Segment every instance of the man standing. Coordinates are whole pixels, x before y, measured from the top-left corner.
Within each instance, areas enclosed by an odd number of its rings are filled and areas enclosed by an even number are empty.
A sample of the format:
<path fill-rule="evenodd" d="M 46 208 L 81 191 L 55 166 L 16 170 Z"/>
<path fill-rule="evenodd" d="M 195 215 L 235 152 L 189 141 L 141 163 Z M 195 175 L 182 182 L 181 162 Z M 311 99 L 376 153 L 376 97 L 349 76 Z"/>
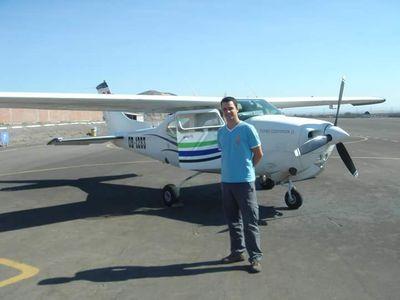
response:
<path fill-rule="evenodd" d="M 256 196 L 255 183 L 255 172 L 254 167 L 261 159 L 263 155 L 260 140 L 257 132 L 253 125 L 239 121 L 237 100 L 232 97 L 224 97 L 221 102 L 221 108 L 227 125 L 219 129 L 218 134 L 218 145 L 222 152 L 221 175 L 222 196 L 224 212 L 227 220 L 230 236 L 230 245 L 231 251 L 230 255 L 222 259 L 222 263 L 231 263 L 245 260 L 244 253 L 246 248 L 249 256 L 250 267 L 249 271 L 253 273 L 257 273 L 261 271 L 261 264 L 262 252 L 260 246 L 260 235 L 258 225 L 259 213 L 259 209 Z"/>

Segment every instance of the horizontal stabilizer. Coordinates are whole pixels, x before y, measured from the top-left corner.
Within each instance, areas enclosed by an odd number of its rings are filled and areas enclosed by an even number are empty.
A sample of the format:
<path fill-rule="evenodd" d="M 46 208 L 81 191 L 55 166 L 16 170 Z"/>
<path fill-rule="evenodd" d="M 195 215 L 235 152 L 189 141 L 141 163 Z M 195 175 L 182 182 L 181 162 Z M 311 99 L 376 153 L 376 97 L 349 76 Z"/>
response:
<path fill-rule="evenodd" d="M 48 142 L 48 145 L 83 145 L 96 144 L 108 142 L 113 140 L 122 139 L 123 139 L 123 136 L 99 136 L 97 137 L 87 137 L 72 139 L 65 139 L 61 137 L 55 138 Z"/>

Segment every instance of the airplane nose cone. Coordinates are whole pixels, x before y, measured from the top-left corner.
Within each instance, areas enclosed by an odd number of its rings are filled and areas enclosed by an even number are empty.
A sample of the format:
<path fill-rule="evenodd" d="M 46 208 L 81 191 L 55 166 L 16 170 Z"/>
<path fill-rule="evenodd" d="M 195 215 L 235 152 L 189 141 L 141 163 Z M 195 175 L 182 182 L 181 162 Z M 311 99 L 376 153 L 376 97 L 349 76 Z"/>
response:
<path fill-rule="evenodd" d="M 331 136 L 334 143 L 336 143 L 344 141 L 350 137 L 350 135 L 345 131 L 339 127 L 335 126 L 332 125 L 325 130 L 325 134 Z"/>

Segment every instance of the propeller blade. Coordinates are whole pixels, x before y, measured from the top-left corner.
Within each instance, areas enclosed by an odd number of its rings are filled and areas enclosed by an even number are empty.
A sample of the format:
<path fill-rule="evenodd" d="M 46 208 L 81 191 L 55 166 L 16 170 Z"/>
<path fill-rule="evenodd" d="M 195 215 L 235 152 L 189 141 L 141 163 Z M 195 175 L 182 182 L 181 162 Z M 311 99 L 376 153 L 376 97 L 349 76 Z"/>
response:
<path fill-rule="evenodd" d="M 340 91 L 339 94 L 337 110 L 335 119 L 334 123 L 335 127 L 337 124 L 339 112 L 342 99 L 344 87 L 345 82 L 345 78 L 343 75 L 340 87 Z"/>
<path fill-rule="evenodd" d="M 331 139 L 331 137 L 326 135 L 321 135 L 309 140 L 302 145 L 294 151 L 295 155 L 296 156 L 300 156 L 306 154 L 315 150 L 327 144 Z"/>
<path fill-rule="evenodd" d="M 340 142 L 336 144 L 336 146 L 337 150 L 342 160 L 350 172 L 354 177 L 358 177 L 358 171 L 355 166 L 350 156 L 343 143 Z"/>

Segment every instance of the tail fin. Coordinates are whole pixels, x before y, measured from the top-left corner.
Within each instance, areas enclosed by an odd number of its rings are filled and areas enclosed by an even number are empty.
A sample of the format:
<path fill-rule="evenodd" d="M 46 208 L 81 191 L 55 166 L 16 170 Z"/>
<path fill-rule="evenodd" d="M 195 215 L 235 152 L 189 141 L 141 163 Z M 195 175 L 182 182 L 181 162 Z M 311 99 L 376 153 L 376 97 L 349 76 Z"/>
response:
<path fill-rule="evenodd" d="M 96 87 L 96 88 L 99 94 L 111 94 L 111 92 L 105 80 L 100 84 Z"/>
<path fill-rule="evenodd" d="M 103 115 L 104 120 L 106 121 L 109 134 L 114 135 L 118 135 L 122 132 L 131 132 L 140 129 L 148 128 L 152 128 L 151 124 L 144 122 L 137 121 L 138 117 L 144 118 L 139 114 L 128 113 L 122 112 L 104 112 Z M 96 88 L 99 94 L 112 94 L 105 80 L 100 84 Z"/>

